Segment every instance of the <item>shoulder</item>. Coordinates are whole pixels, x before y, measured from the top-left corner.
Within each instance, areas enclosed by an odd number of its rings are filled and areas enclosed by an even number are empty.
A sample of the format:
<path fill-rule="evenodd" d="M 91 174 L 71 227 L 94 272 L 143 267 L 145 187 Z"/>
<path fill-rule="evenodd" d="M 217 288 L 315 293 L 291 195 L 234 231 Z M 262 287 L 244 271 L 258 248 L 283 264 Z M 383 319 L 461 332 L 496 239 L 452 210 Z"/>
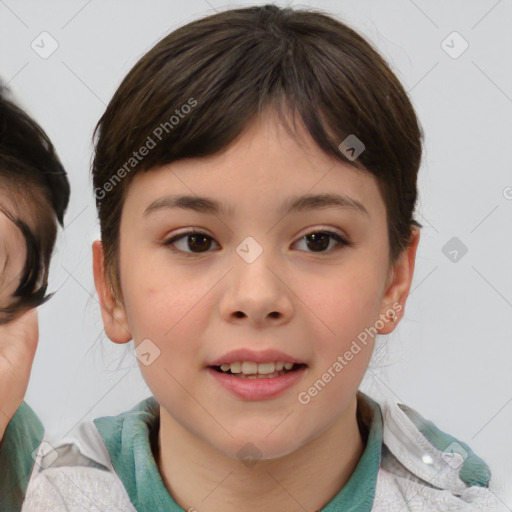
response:
<path fill-rule="evenodd" d="M 402 510 L 463 511 L 496 511 L 507 510 L 490 487 L 491 481 L 491 473 L 487 464 L 464 442 L 441 430 L 433 423 L 408 406 L 388 400 L 379 404 L 382 415 L 382 443 L 381 462 L 377 480 L 374 506 L 373 511 Z"/>
<path fill-rule="evenodd" d="M 107 432 L 112 440 L 117 440 L 126 434 L 124 429 L 132 423 L 133 418 L 151 414 L 154 407 L 153 401 L 145 400 L 132 409 L 117 416 L 101 418 L 91 421 L 82 422 L 72 433 L 58 444 L 51 442 L 44 438 L 34 454 L 35 463 L 23 504 L 22 512 L 85 510 L 115 510 L 121 512 L 135 512 L 135 509 L 122 482 L 113 467 L 111 458 L 112 454 L 107 448 L 104 438 L 98 429 L 99 424 L 103 432 Z"/>
<path fill-rule="evenodd" d="M 81 511 L 115 510 L 119 512 L 136 512 L 123 487 L 114 473 L 96 467 L 75 465 L 76 466 L 60 466 L 47 469 L 32 480 L 23 503 L 22 512 L 41 512 L 51 510 L 55 512 Z"/>
<path fill-rule="evenodd" d="M 35 413 L 26 403 L 22 402 L 11 419 L 5 431 L 4 436 L 0 444 L 0 507 L 1 511 L 19 510 L 35 463 L 34 455 L 44 436 L 44 427 Z"/>

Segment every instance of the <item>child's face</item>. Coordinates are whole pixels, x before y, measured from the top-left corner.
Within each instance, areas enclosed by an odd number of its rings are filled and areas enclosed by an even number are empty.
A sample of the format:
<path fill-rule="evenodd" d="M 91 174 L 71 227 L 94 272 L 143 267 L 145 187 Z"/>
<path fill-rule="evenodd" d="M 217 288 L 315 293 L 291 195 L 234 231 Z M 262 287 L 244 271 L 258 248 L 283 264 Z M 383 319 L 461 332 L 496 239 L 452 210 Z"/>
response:
<path fill-rule="evenodd" d="M 26 258 L 26 247 L 23 235 L 19 229 L 1 210 L 5 206 L 0 202 L 0 286 L 0 308 L 4 308 L 10 306 L 14 299 L 13 294 L 19 285 L 21 275 L 24 269 Z M 5 323 L 8 319 L 7 315 L 0 312 L 0 324 Z"/>
<path fill-rule="evenodd" d="M 388 240 L 385 205 L 373 176 L 329 158 L 311 141 L 300 146 L 270 115 L 251 125 L 240 140 L 222 156 L 182 161 L 137 175 L 129 187 L 123 208 L 120 230 L 120 279 L 124 304 L 110 316 L 104 311 L 106 330 L 112 340 L 123 343 L 133 337 L 136 347 L 146 339 L 143 351 L 148 353 L 140 370 L 161 407 L 162 422 L 175 422 L 209 445 L 236 459 L 238 449 L 250 440 L 263 454 L 263 458 L 274 458 L 290 453 L 323 433 L 337 421 L 346 421 L 354 411 L 355 395 L 370 360 L 374 340 L 369 336 L 366 345 L 358 341 L 360 349 L 314 397 L 307 390 L 344 355 L 363 330 L 371 327 L 391 306 L 387 292 L 388 266 Z M 259 352 L 270 349 L 279 350 L 308 364 L 292 386 L 271 398 L 245 399 L 227 390 L 208 366 L 226 353 L 239 348 Z M 368 214 L 352 208 L 331 207 L 284 214 L 279 211 L 288 199 L 307 194 L 344 194 L 362 203 Z M 177 194 L 204 196 L 233 207 L 231 216 L 206 214 L 185 209 L 162 207 L 143 214 L 153 202 Z M 353 243 L 353 247 L 340 245 L 333 239 L 303 238 L 306 234 L 336 231 Z M 212 239 L 186 237 L 174 242 L 175 253 L 164 242 L 193 228 L 207 234 Z M 246 261 L 246 249 L 252 257 L 260 246 L 262 251 L 252 262 Z M 153 362 L 155 345 L 161 353 Z M 244 379 L 245 384 L 263 381 Z M 251 236 L 249 246 L 241 243 Z"/>

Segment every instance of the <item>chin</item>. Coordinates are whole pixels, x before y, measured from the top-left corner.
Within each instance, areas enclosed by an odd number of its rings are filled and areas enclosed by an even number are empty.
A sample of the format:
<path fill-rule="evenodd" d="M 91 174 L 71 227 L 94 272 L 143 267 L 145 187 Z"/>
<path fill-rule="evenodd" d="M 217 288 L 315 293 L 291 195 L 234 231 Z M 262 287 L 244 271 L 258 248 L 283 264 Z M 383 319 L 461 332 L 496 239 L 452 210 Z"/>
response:
<path fill-rule="evenodd" d="M 234 438 L 229 438 L 226 444 L 215 447 L 227 457 L 241 462 L 249 468 L 256 464 L 259 461 L 267 461 L 276 460 L 288 456 L 300 447 L 296 441 L 291 442 L 290 437 L 276 436 L 271 440 L 272 434 L 266 438 L 266 434 L 255 432 L 254 435 L 249 435 L 246 430 L 243 435 L 237 436 L 232 432 Z"/>

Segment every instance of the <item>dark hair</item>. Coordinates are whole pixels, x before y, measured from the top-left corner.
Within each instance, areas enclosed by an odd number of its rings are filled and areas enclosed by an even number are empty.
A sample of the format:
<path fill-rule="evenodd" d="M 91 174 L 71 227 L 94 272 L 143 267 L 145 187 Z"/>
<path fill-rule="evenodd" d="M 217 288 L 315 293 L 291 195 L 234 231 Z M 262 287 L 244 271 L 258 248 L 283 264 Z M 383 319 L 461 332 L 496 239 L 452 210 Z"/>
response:
<path fill-rule="evenodd" d="M 118 263 L 119 226 L 125 193 L 135 174 L 185 158 L 209 156 L 223 151 L 236 140 L 246 125 L 268 105 L 276 107 L 284 126 L 290 130 L 282 111 L 291 112 L 295 129 L 295 110 L 299 114 L 308 132 L 323 151 L 343 162 L 375 175 L 387 209 L 390 263 L 394 263 L 402 251 L 409 246 L 412 226 L 422 227 L 413 217 L 417 194 L 416 181 L 421 159 L 423 133 L 405 90 L 379 53 L 355 31 L 343 23 L 318 10 L 302 10 L 266 5 L 224 11 L 187 24 L 170 33 L 139 60 L 121 83 L 94 131 L 95 149 L 92 172 L 107 270 L 115 291 L 120 294 Z M 340 144 L 351 133 L 366 145 L 364 150 L 355 161 L 340 150 Z M 143 158 L 136 152 L 146 146 Z"/>
<path fill-rule="evenodd" d="M 70 188 L 66 173 L 49 138 L 39 125 L 20 108 L 7 98 L 8 91 L 5 86 L 0 86 L 0 185 L 7 190 L 10 207 L 3 204 L 0 209 L 20 230 L 25 240 L 27 255 L 23 271 L 17 288 L 13 294 L 14 300 L 12 304 L 0 310 L 3 315 L 0 323 L 5 323 L 22 311 L 39 305 L 47 301 L 51 296 L 46 294 L 50 261 L 57 235 L 57 221 L 63 226 L 63 219 L 69 200 Z"/>

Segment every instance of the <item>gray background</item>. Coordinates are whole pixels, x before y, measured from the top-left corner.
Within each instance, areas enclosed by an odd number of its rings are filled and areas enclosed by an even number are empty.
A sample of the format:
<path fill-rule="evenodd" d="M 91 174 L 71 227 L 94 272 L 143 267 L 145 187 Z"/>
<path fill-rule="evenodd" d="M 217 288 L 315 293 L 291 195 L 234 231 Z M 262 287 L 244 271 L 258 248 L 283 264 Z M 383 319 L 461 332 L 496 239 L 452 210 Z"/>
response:
<path fill-rule="evenodd" d="M 425 132 L 425 152 L 419 179 L 420 199 L 416 216 L 423 225 L 413 284 L 404 317 L 395 332 L 378 340 L 385 350 L 368 371 L 362 389 L 376 398 L 391 399 L 408 404 L 445 431 L 468 443 L 490 466 L 497 480 L 504 483 L 512 478 L 512 356 L 511 331 L 512 307 L 512 175 L 511 171 L 512 109 L 512 3 L 506 0 L 458 1 L 350 1 L 291 2 L 287 5 L 319 7 L 342 19 L 371 40 L 390 64 L 410 94 Z M 225 4 L 211 0 L 167 1 L 26 1 L 0 0 L 0 76 L 9 83 L 18 101 L 40 123 L 52 139 L 69 174 L 72 190 L 65 230 L 61 232 L 52 265 L 50 290 L 58 290 L 54 298 L 40 309 L 40 339 L 26 398 L 55 440 L 66 434 L 81 420 L 122 412 L 151 394 L 140 376 L 130 345 L 116 346 L 105 337 L 93 284 L 91 242 L 99 237 L 90 174 L 92 130 L 121 80 L 140 57 L 168 32 L 194 19 L 230 7 L 251 5 L 242 1 Z M 470 46 L 454 59 L 441 44 L 455 30 Z M 44 59 L 30 46 L 45 37 L 45 50 L 51 49 L 49 36 L 39 36 L 46 30 L 59 46 L 53 54 Z M 467 253 L 452 262 L 446 244 L 455 236 L 454 247 L 467 246 Z M 450 36 L 447 40 L 453 55 L 463 49 L 463 41 Z M 500 497 L 512 510 L 512 490 L 509 484 Z"/>

